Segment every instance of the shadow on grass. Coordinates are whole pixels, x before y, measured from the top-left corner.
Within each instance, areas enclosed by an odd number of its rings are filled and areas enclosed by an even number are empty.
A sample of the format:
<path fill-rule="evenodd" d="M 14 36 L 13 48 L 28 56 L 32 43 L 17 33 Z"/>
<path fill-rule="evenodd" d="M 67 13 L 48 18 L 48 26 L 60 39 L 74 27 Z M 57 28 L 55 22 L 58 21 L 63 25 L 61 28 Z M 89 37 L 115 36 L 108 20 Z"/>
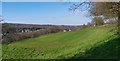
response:
<path fill-rule="evenodd" d="M 78 54 L 71 58 L 74 59 L 118 59 L 120 56 L 119 57 L 120 45 L 120 38 L 116 38 L 114 39 L 113 39 L 109 41 L 97 46 L 92 48 L 83 54 L 81 55 L 82 54 Z"/>

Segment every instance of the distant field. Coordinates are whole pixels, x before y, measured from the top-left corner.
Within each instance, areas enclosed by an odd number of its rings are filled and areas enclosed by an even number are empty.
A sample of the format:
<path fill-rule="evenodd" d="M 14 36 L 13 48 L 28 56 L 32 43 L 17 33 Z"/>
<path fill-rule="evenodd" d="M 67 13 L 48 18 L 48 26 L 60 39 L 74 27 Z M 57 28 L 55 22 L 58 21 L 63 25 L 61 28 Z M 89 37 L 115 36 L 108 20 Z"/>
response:
<path fill-rule="evenodd" d="M 5 44 L 3 46 L 3 59 L 12 59 L 10 58 L 16 59 L 20 59 L 18 58 L 25 59 L 58 59 L 81 58 L 117 58 L 118 54 L 117 52 L 118 46 L 117 41 L 119 41 L 120 39 L 119 40 L 115 34 L 114 36 L 114 26 L 112 25 L 108 25 L 110 26 L 105 26 L 91 27 L 87 27 L 79 30 L 68 32 L 62 32 L 46 35 L 41 36 L 39 37 L 33 38 L 22 40 L 21 41 L 8 44 L 9 45 Z"/>

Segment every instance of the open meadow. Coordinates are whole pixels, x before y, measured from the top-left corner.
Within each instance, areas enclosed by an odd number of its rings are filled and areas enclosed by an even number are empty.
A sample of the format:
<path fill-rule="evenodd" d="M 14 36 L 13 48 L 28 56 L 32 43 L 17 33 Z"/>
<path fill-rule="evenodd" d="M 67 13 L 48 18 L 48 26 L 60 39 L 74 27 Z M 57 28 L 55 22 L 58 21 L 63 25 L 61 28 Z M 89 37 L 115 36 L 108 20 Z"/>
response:
<path fill-rule="evenodd" d="M 118 41 L 120 40 L 115 33 L 115 29 L 114 25 L 103 25 L 99 26 L 95 26 L 97 27 L 89 26 L 84 27 L 84 28 L 69 32 L 61 32 L 49 34 L 33 38 L 26 39 L 15 42 L 8 44 L 3 44 L 3 59 L 69 59 L 74 58 L 72 59 L 85 58 L 118 58 L 118 50 L 119 46 L 118 45 Z"/>

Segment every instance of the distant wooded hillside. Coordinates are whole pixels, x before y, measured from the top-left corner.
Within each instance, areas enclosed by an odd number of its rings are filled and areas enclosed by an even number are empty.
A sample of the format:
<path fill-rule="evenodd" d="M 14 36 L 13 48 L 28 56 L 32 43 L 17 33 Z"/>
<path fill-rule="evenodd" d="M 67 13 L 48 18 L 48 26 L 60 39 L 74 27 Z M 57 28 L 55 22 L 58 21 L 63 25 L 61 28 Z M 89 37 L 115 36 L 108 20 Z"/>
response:
<path fill-rule="evenodd" d="M 2 30 L 3 42 L 10 42 L 17 41 L 23 39 L 29 38 L 36 37 L 46 34 L 59 32 L 63 32 L 72 31 L 82 27 L 83 26 L 75 26 L 61 25 L 45 25 L 31 24 L 24 24 L 10 23 L 3 23 L 2 26 Z"/>

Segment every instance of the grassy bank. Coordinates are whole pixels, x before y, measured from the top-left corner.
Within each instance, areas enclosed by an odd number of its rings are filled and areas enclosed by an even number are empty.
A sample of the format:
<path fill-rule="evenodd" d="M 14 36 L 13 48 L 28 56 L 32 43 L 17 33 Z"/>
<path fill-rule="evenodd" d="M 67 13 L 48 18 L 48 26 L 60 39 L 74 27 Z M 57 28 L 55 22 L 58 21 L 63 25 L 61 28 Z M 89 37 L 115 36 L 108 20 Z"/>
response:
<path fill-rule="evenodd" d="M 20 41 L 12 43 L 6 45 L 5 43 L 3 46 L 3 59 L 11 59 L 9 58 L 17 59 L 21 58 L 22 59 L 59 59 L 76 58 L 117 58 L 118 44 L 116 43 L 120 40 L 114 33 L 114 26 L 112 25 L 108 25 L 110 26 L 105 26 L 91 27 L 87 27 L 79 30 L 68 32 L 62 32 L 46 35 L 41 36 L 39 37 L 27 39 Z"/>

